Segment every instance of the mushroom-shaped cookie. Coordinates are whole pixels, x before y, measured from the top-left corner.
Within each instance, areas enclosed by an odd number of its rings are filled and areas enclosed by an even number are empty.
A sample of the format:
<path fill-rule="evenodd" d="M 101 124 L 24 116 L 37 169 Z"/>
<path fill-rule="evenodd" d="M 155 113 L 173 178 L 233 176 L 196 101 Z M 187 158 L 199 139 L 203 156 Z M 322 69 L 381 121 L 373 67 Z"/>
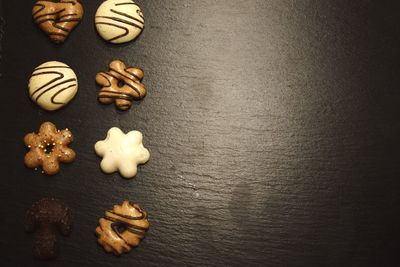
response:
<path fill-rule="evenodd" d="M 112 252 L 116 255 L 120 255 L 131 250 L 132 247 L 136 247 L 144 237 L 149 228 L 147 213 L 141 209 L 139 205 L 130 203 L 128 201 L 124 201 L 121 205 L 115 205 L 112 210 L 106 211 L 104 217 L 99 220 L 99 225 L 96 229 L 96 233 L 98 237 L 98 243 L 103 246 L 104 250 L 107 252 Z"/>
<path fill-rule="evenodd" d="M 56 257 L 58 252 L 57 237 L 57 232 L 61 233 L 62 235 L 67 236 L 71 233 L 73 218 L 71 209 L 67 207 L 64 203 L 57 199 L 49 198 L 43 198 L 32 205 L 30 209 L 27 211 L 25 221 L 25 231 L 30 232 L 36 232 L 36 234 L 33 249 L 34 256 L 40 259 L 51 259 Z"/>
<path fill-rule="evenodd" d="M 102 88 L 98 95 L 98 101 L 104 104 L 109 104 L 115 102 L 118 109 L 125 110 L 131 108 L 133 100 L 140 100 L 146 96 L 146 91 L 145 87 L 141 82 L 144 76 L 143 72 L 140 68 L 132 67 L 127 68 L 123 62 L 118 60 L 113 60 L 109 66 L 109 71 L 105 72 L 101 72 L 96 75 L 96 81 L 98 85 L 102 86 Z"/>
<path fill-rule="evenodd" d="M 24 143 L 30 150 L 25 156 L 24 162 L 27 167 L 32 168 L 42 167 L 44 173 L 51 175 L 58 173 L 60 169 L 59 162 L 68 163 L 72 162 L 76 156 L 75 152 L 67 146 L 73 141 L 73 134 L 67 129 L 59 131 L 54 124 L 50 122 L 45 122 L 40 127 L 39 133 L 29 133 L 24 138 Z"/>

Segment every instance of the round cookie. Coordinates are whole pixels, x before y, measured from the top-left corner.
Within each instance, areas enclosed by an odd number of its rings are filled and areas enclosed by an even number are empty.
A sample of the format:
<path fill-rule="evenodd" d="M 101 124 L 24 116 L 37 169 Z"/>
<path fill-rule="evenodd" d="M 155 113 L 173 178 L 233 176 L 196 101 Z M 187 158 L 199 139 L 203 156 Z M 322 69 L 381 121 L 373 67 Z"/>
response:
<path fill-rule="evenodd" d="M 51 61 L 43 64 L 34 69 L 28 85 L 30 98 L 42 108 L 49 111 L 53 111 L 62 108 L 70 102 L 76 94 L 78 89 L 78 83 L 77 78 L 73 70 L 67 65 L 61 62 L 55 61 Z"/>
<path fill-rule="evenodd" d="M 129 251 L 133 248 L 138 246 L 148 230 L 150 225 L 149 224 L 147 213 L 138 205 L 124 200 L 120 205 L 114 205 L 113 209 L 105 212 L 104 217 L 99 219 L 99 225 L 96 229 L 96 234 L 98 237 L 98 243 L 103 246 L 104 250 L 109 253 L 111 252 L 118 256 Z"/>
<path fill-rule="evenodd" d="M 95 22 L 97 31 L 102 38 L 109 42 L 117 44 L 118 43 L 125 43 L 133 40 L 140 34 L 144 27 L 144 17 L 139 6 L 132 0 L 106 0 L 101 4 L 96 13 Z"/>

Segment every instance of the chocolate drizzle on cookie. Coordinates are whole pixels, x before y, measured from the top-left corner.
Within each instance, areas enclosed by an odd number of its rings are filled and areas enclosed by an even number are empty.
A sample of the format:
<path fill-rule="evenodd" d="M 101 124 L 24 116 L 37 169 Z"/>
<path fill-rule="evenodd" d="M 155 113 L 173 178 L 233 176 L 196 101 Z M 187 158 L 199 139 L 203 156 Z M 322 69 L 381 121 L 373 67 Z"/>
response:
<path fill-rule="evenodd" d="M 113 43 L 120 43 L 124 42 L 129 41 L 137 37 L 144 28 L 144 17 L 141 11 L 139 6 L 133 1 L 129 2 L 116 0 L 107 0 L 101 5 L 96 14 L 95 23 L 101 36 L 106 40 Z M 105 32 L 99 31 L 99 25 L 104 25 L 108 28 Z"/>
<path fill-rule="evenodd" d="M 61 43 L 65 41 L 71 31 L 78 25 L 82 18 L 83 14 L 83 7 L 79 0 L 57 0 L 59 1 L 51 0 L 38 0 L 34 5 L 32 10 L 32 14 L 34 22 L 39 25 L 40 28 L 47 33 L 52 41 L 56 43 Z"/>
<path fill-rule="evenodd" d="M 146 212 L 141 209 L 138 205 L 129 203 L 128 201 L 124 201 L 121 205 L 115 205 L 113 210 L 106 211 L 104 217 L 99 220 L 99 225 L 96 229 L 96 233 L 98 236 L 98 243 L 102 245 L 107 252 L 112 252 L 117 255 L 121 255 L 122 253 L 130 251 L 132 247 L 136 247 L 144 237 L 149 228 L 149 225 Z"/>
<path fill-rule="evenodd" d="M 107 104 L 115 102 L 117 107 L 122 110 L 126 110 L 130 108 L 134 100 L 139 100 L 145 97 L 146 93 L 146 90 L 144 86 L 141 82 L 143 78 L 144 74 L 142 70 L 138 68 L 126 68 L 125 64 L 122 61 L 117 60 L 110 62 L 109 71 L 105 72 L 101 72 L 96 75 L 96 81 L 102 88 L 98 96 L 99 102 Z"/>
<path fill-rule="evenodd" d="M 54 110 L 60 108 L 68 103 L 75 95 L 77 91 L 78 85 L 77 79 L 75 74 L 71 68 L 63 63 L 59 62 L 49 62 L 37 67 L 33 72 L 29 84 L 29 94 L 31 99 L 47 110 Z"/>
<path fill-rule="evenodd" d="M 141 212 L 141 215 L 137 217 L 134 217 L 122 214 L 116 213 L 118 212 L 108 211 L 106 212 L 104 218 L 105 219 L 111 222 L 111 226 L 114 231 L 117 235 L 121 237 L 120 234 L 121 233 L 125 231 L 129 231 L 130 232 L 141 236 L 144 237 L 144 235 L 147 230 L 147 228 L 139 227 L 124 220 L 128 220 L 130 221 L 135 220 L 140 220 L 147 219 L 147 215 L 146 214 L 139 210 L 139 212 Z M 123 229 L 123 231 L 120 230 Z"/>

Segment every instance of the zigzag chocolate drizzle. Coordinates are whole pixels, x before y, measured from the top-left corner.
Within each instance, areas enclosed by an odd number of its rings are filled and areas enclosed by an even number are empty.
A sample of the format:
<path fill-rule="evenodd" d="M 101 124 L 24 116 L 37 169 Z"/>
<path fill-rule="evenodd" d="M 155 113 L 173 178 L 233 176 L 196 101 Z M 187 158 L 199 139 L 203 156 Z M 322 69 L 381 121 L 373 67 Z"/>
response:
<path fill-rule="evenodd" d="M 49 110 L 56 110 L 66 105 L 75 95 L 78 89 L 78 83 L 77 78 L 73 70 L 65 64 L 60 62 L 53 61 L 45 63 L 34 69 L 34 70 L 29 81 L 29 95 L 31 99 L 44 109 Z"/>
<path fill-rule="evenodd" d="M 114 102 L 119 109 L 125 110 L 129 108 L 134 100 L 139 100 L 145 97 L 147 91 L 141 81 L 143 78 L 143 71 L 137 68 L 126 68 L 125 64 L 118 60 L 116 60 L 110 63 L 109 71 L 97 73 L 96 81 L 102 88 L 98 95 L 98 100 L 102 103 L 108 104 Z"/>
<path fill-rule="evenodd" d="M 109 0 L 102 4 L 106 5 L 100 7 L 96 14 L 95 25 L 105 25 L 110 26 L 106 34 L 101 34 L 103 38 L 110 42 L 114 42 L 116 43 L 128 41 L 129 40 L 120 40 L 129 35 L 137 29 L 139 29 L 138 33 L 131 37 L 136 38 L 137 34 L 143 30 L 144 26 L 144 18 L 139 6 L 134 2 L 115 2 L 118 0 Z M 127 7 L 127 11 L 126 12 L 124 6 L 128 6 L 126 5 L 131 5 L 137 7 L 137 9 L 133 10 Z M 109 30 L 113 27 L 123 31 L 117 31 L 113 34 L 111 29 L 110 33 Z M 108 1 L 113 2 L 111 7 Z M 139 17 L 134 17 L 137 15 Z"/>
<path fill-rule="evenodd" d="M 46 68 L 48 68 L 55 69 L 60 67 L 55 66 L 51 66 L 47 67 L 41 68 L 36 69 L 32 75 L 32 77 L 42 75 L 55 74 L 59 76 L 47 82 L 35 90 L 29 96 L 37 102 L 41 96 L 42 96 L 46 93 L 52 90 L 57 89 L 57 91 L 53 93 L 53 95 L 51 98 L 51 102 L 54 104 L 65 104 L 61 102 L 56 102 L 54 101 L 55 97 L 61 93 L 62 92 L 72 87 L 77 86 L 76 82 L 77 80 L 76 78 L 72 78 L 64 80 L 63 80 L 65 76 L 63 73 L 56 71 L 49 71 L 37 72 L 35 71 L 40 70 Z M 56 88 L 63 84 L 72 83 L 70 82 L 74 82 L 74 83 L 62 88 L 58 88 Z M 63 66 L 60 68 L 67 68 L 71 69 L 68 67 Z M 38 94 L 35 98 L 33 97 L 37 94 Z M 58 81 L 62 81 L 58 83 L 57 84 Z"/>
<path fill-rule="evenodd" d="M 64 42 L 70 32 L 75 28 L 82 18 L 83 14 L 83 8 L 79 0 L 62 0 L 58 1 L 52 0 L 38 0 L 33 7 L 32 14 L 34 22 L 39 25 L 39 27 L 49 35 L 51 40 L 57 43 Z"/>
<path fill-rule="evenodd" d="M 121 205 L 116 205 L 113 210 L 106 211 L 104 217 L 99 220 L 100 225 L 96 229 L 96 233 L 98 236 L 98 241 L 104 248 L 108 252 L 112 252 L 118 255 L 131 250 L 131 248 L 137 246 L 144 237 L 149 228 L 149 225 L 146 212 L 142 211 L 138 205 L 129 203 L 128 201 L 124 201 Z"/>

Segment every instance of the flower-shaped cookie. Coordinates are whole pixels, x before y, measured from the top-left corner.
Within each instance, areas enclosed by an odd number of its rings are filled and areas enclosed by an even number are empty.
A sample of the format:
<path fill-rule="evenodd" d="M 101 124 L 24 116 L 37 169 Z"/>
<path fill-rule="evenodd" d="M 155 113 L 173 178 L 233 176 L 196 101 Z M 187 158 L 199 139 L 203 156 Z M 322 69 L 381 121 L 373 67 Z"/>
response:
<path fill-rule="evenodd" d="M 95 150 L 98 155 L 103 158 L 100 165 L 102 170 L 106 173 L 112 173 L 118 171 L 125 178 L 131 178 L 135 176 L 137 172 L 137 168 L 138 164 L 144 164 L 150 159 L 150 153 L 143 145 L 143 135 L 138 131 L 132 131 L 126 134 L 124 134 L 118 127 L 114 127 L 109 130 L 105 140 L 99 141 L 95 144 Z"/>
<path fill-rule="evenodd" d="M 68 163 L 72 162 L 76 156 L 75 152 L 67 146 L 73 141 L 73 134 L 67 129 L 59 131 L 54 124 L 50 122 L 44 122 L 40 127 L 39 133 L 30 133 L 24 136 L 24 143 L 30 150 L 25 156 L 24 162 L 27 167 L 32 168 L 42 167 L 44 173 L 51 175 L 58 173 L 60 169 L 59 162 Z"/>
<path fill-rule="evenodd" d="M 141 82 L 144 76 L 143 72 L 140 68 L 132 67 L 127 67 L 122 61 L 114 60 L 109 64 L 109 71 L 105 72 L 101 72 L 96 75 L 96 81 L 98 85 L 102 86 L 102 88 L 98 95 L 98 101 L 104 104 L 109 104 L 115 102 L 118 109 L 125 110 L 130 108 L 134 100 L 140 100 L 146 96 L 146 91 L 145 87 Z"/>

